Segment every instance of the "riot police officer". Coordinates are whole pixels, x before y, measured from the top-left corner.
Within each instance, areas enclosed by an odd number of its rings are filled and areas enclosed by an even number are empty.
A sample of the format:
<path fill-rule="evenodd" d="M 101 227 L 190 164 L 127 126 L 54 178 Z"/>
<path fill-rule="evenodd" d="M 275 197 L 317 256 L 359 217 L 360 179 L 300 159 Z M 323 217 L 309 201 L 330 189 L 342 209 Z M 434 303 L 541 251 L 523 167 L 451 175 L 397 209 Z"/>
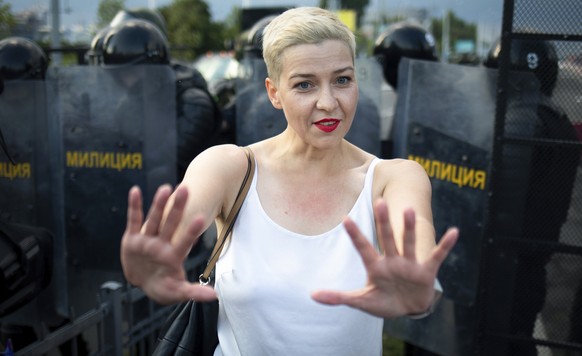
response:
<path fill-rule="evenodd" d="M 376 40 L 373 53 L 382 65 L 385 79 L 394 89 L 397 89 L 398 79 L 398 69 L 400 61 L 403 57 L 414 59 L 434 61 L 438 61 L 435 39 L 431 33 L 418 24 L 408 21 L 402 21 L 390 25 L 384 32 L 380 34 Z"/>
<path fill-rule="evenodd" d="M 403 57 L 420 60 L 438 61 L 435 39 L 431 33 L 419 25 L 409 21 L 401 21 L 391 25 L 376 38 L 373 54 L 382 66 L 384 78 L 390 87 L 383 87 L 383 102 L 385 103 L 382 114 L 381 137 L 383 157 L 391 157 L 393 154 L 393 148 L 392 127 L 395 105 L 397 97 L 396 93 L 398 82 L 398 70 L 400 62 Z"/>
<path fill-rule="evenodd" d="M 247 145 L 257 141 L 266 136 L 273 136 L 283 131 L 285 123 L 284 115 L 281 111 L 274 108 L 265 92 L 264 80 L 267 76 L 267 69 L 262 54 L 262 33 L 265 28 L 275 16 L 269 15 L 259 20 L 247 31 L 241 34 L 240 40 L 237 44 L 236 57 L 239 61 L 239 71 L 235 97 L 225 106 L 223 113 L 232 138 L 240 145 Z"/>
<path fill-rule="evenodd" d="M 5 82 L 18 81 L 39 81 L 44 80 L 48 66 L 48 57 L 42 48 L 36 43 L 26 38 L 17 36 L 13 36 L 4 39 L 0 41 L 0 93 L 4 92 Z M 5 93 L 9 98 L 13 107 L 17 107 L 30 104 L 30 93 L 21 87 L 12 87 L 10 91 Z M 0 136 L 2 147 L 8 159 L 14 164 L 12 157 L 5 143 L 0 130 Z M 2 213 L 0 210 L 0 217 L 4 217 Z"/>
<path fill-rule="evenodd" d="M 170 58 L 167 36 L 167 28 L 163 16 L 155 10 L 138 8 L 137 9 L 123 10 L 117 14 L 106 29 L 96 35 L 89 53 L 96 59 L 93 63 L 107 67 L 114 67 L 144 64 L 169 65 L 175 74 L 176 86 L 176 100 L 177 168 L 176 174 L 177 182 L 181 181 L 190 163 L 200 152 L 213 145 L 226 142 L 223 133 L 223 117 L 220 108 L 208 90 L 207 82 L 198 70 L 192 66 Z M 213 234 L 204 235 L 203 242 L 192 249 L 190 256 L 205 256 L 213 246 Z"/>
<path fill-rule="evenodd" d="M 516 252 L 515 279 L 511 308 L 510 331 L 515 335 L 528 338 L 532 337 L 537 316 L 544 304 L 546 297 L 546 266 L 551 256 L 551 250 L 547 248 L 535 254 L 528 250 L 534 242 L 557 242 L 560 235 L 560 231 L 567 218 L 575 177 L 580 158 L 580 151 L 575 147 L 558 144 L 540 144 L 533 146 L 508 145 L 504 150 L 499 174 L 503 183 L 501 193 L 523 191 L 522 208 L 508 211 L 513 204 L 499 204 L 499 211 L 496 212 L 500 234 L 510 236 L 515 235 L 522 242 Z M 510 66 L 511 71 L 532 73 L 539 83 L 539 102 L 528 117 L 524 117 L 524 112 L 520 111 L 518 115 L 511 115 L 508 108 L 505 130 L 507 136 L 524 136 L 535 139 L 544 139 L 566 141 L 577 141 L 575 131 L 568 117 L 553 101 L 551 97 L 558 79 L 558 58 L 555 48 L 551 42 L 537 40 L 513 39 L 509 48 Z M 535 343 L 516 343 L 509 345 L 509 355 L 537 355 Z M 484 64 L 487 68 L 498 68 L 502 42 L 497 41 L 490 50 Z M 507 220 L 501 220 L 501 216 L 508 216 Z"/>
<path fill-rule="evenodd" d="M 176 74 L 177 148 L 177 174 L 178 182 L 182 178 L 189 164 L 194 157 L 208 147 L 218 142 L 218 137 L 222 122 L 222 116 L 217 104 L 208 91 L 206 82 L 200 73 L 192 67 L 171 59 L 167 39 L 164 33 L 165 25 L 161 16 L 145 16 L 152 11 L 138 11 L 124 10 L 118 14 L 107 28 L 99 32 L 94 38 L 88 54 L 91 63 L 106 66 L 120 66 L 148 64 L 170 65 Z M 153 21 L 138 18 L 139 17 L 158 19 L 161 29 Z"/>
<path fill-rule="evenodd" d="M 45 305 L 52 303 L 50 284 L 54 285 L 54 262 L 56 254 L 55 236 L 35 218 L 34 214 L 21 212 L 31 209 L 19 209 L 22 205 L 36 206 L 41 204 L 27 201 L 27 196 L 22 196 L 22 190 L 0 193 L 8 204 L 3 204 L 0 213 L 0 260 L 18 262 L 1 266 L 12 270 L 0 270 L 1 279 L 0 298 L 0 343 L 5 343 L 9 338 L 17 350 L 37 340 L 39 332 L 34 328 L 40 324 L 51 330 L 67 320 L 54 315 Z M 21 126 L 23 122 L 30 126 L 36 125 L 27 114 L 31 111 L 42 111 L 43 109 L 35 106 L 34 96 L 30 91 L 37 87 L 35 82 L 44 81 L 49 63 L 48 57 L 42 48 L 35 42 L 26 38 L 16 36 L 6 38 L 0 41 L 0 76 L 6 83 L 5 91 L 0 90 L 6 105 L 0 107 L 0 120 L 1 124 L 0 131 L 0 156 L 5 155 L 13 166 L 30 157 L 29 152 L 20 152 L 19 147 L 28 147 L 31 143 L 26 141 L 29 136 Z M 31 319 L 29 313 L 20 311 L 30 306 L 34 307 L 43 304 L 43 309 Z M 86 344 L 82 337 L 77 337 L 77 353 L 87 353 Z M 68 342 L 60 346 L 62 354 L 72 354 L 72 344 Z M 38 174 L 40 179 L 35 184 L 35 189 L 41 190 L 39 186 L 49 181 L 48 177 Z M 13 132 L 20 132 L 23 137 L 12 134 L 4 138 L 2 132 L 3 128 Z M 9 126 L 14 115 L 19 116 L 16 128 Z M 22 256 L 15 260 L 13 256 Z M 7 190 L 6 185 L 0 184 Z"/>
<path fill-rule="evenodd" d="M 109 27 L 114 27 L 119 25 L 123 22 L 127 20 L 136 19 L 140 19 L 148 21 L 155 25 L 164 35 L 167 39 L 168 35 L 167 30 L 167 26 L 164 18 L 162 14 L 155 10 L 147 8 L 134 8 L 130 9 L 124 9 L 119 11 L 110 22 Z"/>
<path fill-rule="evenodd" d="M 22 37 L 10 37 L 0 41 L 0 71 L 5 81 L 16 80 L 35 80 L 33 79 L 44 80 L 48 64 L 48 59 L 45 53 L 39 45 L 32 41 Z"/>

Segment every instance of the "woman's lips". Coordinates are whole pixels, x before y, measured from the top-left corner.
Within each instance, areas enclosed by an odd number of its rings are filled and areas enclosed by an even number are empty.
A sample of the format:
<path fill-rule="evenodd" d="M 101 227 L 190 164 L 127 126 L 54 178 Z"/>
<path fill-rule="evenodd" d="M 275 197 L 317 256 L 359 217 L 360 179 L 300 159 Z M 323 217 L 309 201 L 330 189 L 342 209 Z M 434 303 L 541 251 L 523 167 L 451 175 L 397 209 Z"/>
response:
<path fill-rule="evenodd" d="M 315 126 L 322 131 L 326 132 L 328 133 L 333 131 L 338 127 L 340 120 L 336 119 L 323 119 L 314 123 Z"/>

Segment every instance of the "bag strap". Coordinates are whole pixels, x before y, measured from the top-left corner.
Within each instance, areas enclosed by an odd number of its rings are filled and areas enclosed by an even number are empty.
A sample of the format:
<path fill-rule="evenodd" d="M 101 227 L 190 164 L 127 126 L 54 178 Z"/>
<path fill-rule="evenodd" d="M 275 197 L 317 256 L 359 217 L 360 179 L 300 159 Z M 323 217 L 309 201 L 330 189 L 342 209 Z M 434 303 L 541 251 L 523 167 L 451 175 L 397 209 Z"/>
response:
<path fill-rule="evenodd" d="M 248 163 L 247 171 L 238 193 L 234 204 L 219 235 L 206 267 L 203 272 L 199 277 L 200 284 L 207 285 L 211 280 L 210 275 L 213 270 L 223 248 L 227 238 L 231 233 L 236 219 L 245 198 L 250 187 L 255 168 L 255 161 L 253 151 L 248 147 L 242 147 L 244 148 Z"/>

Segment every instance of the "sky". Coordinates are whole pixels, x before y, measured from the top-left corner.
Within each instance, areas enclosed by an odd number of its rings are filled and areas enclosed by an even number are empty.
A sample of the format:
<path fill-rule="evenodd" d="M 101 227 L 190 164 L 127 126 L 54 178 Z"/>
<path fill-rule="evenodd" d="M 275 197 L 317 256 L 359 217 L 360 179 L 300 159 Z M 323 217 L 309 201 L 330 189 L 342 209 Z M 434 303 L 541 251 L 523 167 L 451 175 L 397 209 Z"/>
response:
<path fill-rule="evenodd" d="M 503 0 L 370 0 L 369 7 L 375 13 L 406 8 L 414 8 L 423 7 L 431 11 L 431 17 L 437 17 L 443 14 L 446 9 L 451 9 L 459 16 L 467 21 L 491 24 L 500 24 Z M 224 20 L 231 11 L 233 6 L 237 6 L 241 8 L 268 6 L 318 6 L 319 0 L 207 0 L 214 21 Z M 87 25 L 95 23 L 99 0 L 59 0 L 61 8 L 61 22 L 63 26 L 82 25 Z M 35 8 L 48 10 L 51 0 L 2 0 L 11 5 L 12 12 L 18 12 Z M 125 0 L 126 8 L 147 7 L 155 8 L 170 4 L 172 0 Z"/>

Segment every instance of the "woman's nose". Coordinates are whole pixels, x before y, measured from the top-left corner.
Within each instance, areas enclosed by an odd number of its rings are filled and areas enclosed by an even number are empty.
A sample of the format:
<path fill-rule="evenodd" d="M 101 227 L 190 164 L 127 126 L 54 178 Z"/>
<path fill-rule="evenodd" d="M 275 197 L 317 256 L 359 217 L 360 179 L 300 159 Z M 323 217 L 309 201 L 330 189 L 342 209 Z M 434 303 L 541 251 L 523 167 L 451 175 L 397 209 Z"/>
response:
<path fill-rule="evenodd" d="M 332 89 L 328 87 L 323 87 L 320 91 L 316 106 L 320 110 L 329 111 L 327 112 L 333 111 L 337 107 L 338 103 L 337 98 L 336 98 Z"/>

